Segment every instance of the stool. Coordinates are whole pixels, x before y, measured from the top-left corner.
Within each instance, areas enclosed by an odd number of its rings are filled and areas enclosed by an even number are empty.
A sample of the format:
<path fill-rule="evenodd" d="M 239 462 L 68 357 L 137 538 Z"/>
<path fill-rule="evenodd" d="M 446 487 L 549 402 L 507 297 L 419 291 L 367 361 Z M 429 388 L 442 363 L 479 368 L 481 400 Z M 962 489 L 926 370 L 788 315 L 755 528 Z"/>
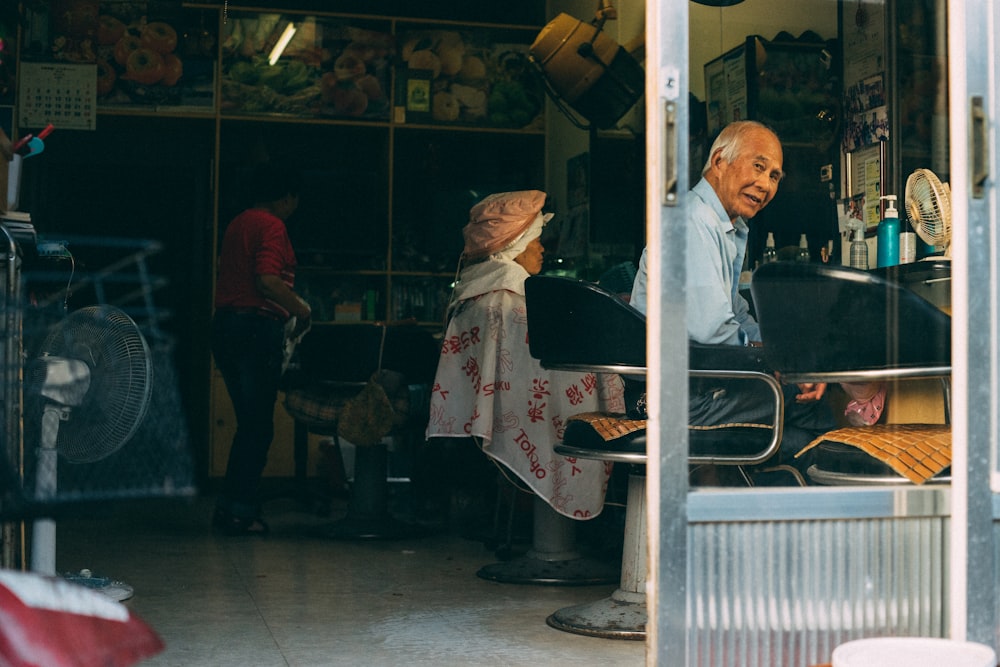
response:
<path fill-rule="evenodd" d="M 646 375 L 646 318 L 616 295 L 593 283 L 556 276 L 530 276 L 525 282 L 531 355 L 539 360 L 543 368 L 600 372 L 640 376 Z M 546 620 L 551 627 L 579 634 L 620 639 L 644 639 L 647 616 L 645 589 L 647 572 L 646 553 L 646 506 L 645 491 L 646 435 L 644 419 L 622 419 L 623 415 L 593 413 L 569 419 L 562 443 L 554 448 L 558 454 L 630 464 L 622 564 L 618 587 L 610 597 L 596 602 L 558 610 Z M 778 450 L 782 429 L 783 399 L 781 387 L 765 364 L 757 348 L 728 345 L 705 345 L 690 343 L 689 348 L 689 377 L 752 380 L 765 383 L 773 399 L 773 417 L 767 424 L 720 424 L 704 430 L 690 429 L 688 461 L 691 465 L 755 466 L 764 463 Z"/>
<path fill-rule="evenodd" d="M 388 446 L 383 442 L 377 444 L 356 446 L 354 482 L 351 486 L 346 517 L 318 530 L 321 536 L 338 539 L 399 539 L 419 536 L 422 530 L 391 517 L 388 508 Z M 327 382 L 321 385 L 287 391 L 285 407 L 296 420 L 295 435 L 295 480 L 305 488 L 308 450 L 308 434 L 312 432 L 329 435 L 339 450 L 340 443 L 337 428 L 343 406 L 349 398 L 357 394 L 364 383 Z M 389 437 L 402 437 L 408 434 L 405 422 L 389 431 Z M 422 386 L 407 389 L 412 393 L 423 391 L 427 387 Z M 421 405 L 421 400 L 411 400 L 410 404 Z"/>
<path fill-rule="evenodd" d="M 338 426 L 347 401 L 357 395 L 376 374 L 393 404 L 392 425 L 378 432 L 403 439 L 426 424 L 430 383 L 434 376 L 439 346 L 428 331 L 409 323 L 362 322 L 352 324 L 317 326 L 304 336 L 295 353 L 295 368 L 286 397 L 286 408 L 296 420 L 296 479 L 305 482 L 308 435 L 309 430 L 331 435 L 338 447 Z M 395 519 L 388 511 L 388 448 L 384 441 L 358 446 L 356 451 L 354 483 L 351 488 L 346 517 L 318 531 L 321 536 L 339 539 L 394 539 L 418 536 L 423 531 Z M 394 382 L 391 391 L 385 384 L 389 378 Z"/>
<path fill-rule="evenodd" d="M 318 535 L 334 539 L 404 539 L 422 536 L 425 532 L 422 528 L 399 520 L 391 515 L 388 508 L 388 447 L 384 442 L 375 445 L 357 446 L 355 450 L 354 480 L 351 489 L 346 517 L 318 529 Z"/>
<path fill-rule="evenodd" d="M 584 449 L 559 444 L 555 449 L 559 454 L 633 464 L 629 472 L 625 522 L 625 530 L 619 586 L 609 597 L 592 602 L 559 609 L 546 619 L 547 624 L 556 629 L 583 635 L 615 639 L 644 640 L 646 635 L 647 611 L 645 587 L 647 575 L 646 543 L 647 539 L 645 453 L 614 452 Z"/>

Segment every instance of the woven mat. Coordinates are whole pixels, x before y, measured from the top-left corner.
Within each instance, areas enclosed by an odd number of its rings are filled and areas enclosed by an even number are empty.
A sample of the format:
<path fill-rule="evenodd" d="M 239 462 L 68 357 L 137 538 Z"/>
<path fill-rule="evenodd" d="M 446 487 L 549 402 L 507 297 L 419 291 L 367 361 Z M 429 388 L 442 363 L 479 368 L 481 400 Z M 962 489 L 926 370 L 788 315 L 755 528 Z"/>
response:
<path fill-rule="evenodd" d="M 638 431 L 646 429 L 647 420 L 629 419 L 623 415 L 601 412 L 588 412 L 571 416 L 567 421 L 578 421 L 586 423 L 607 442 L 611 441 Z"/>
<path fill-rule="evenodd" d="M 832 441 L 855 447 L 889 466 L 896 472 L 916 484 L 922 484 L 943 470 L 951 464 L 951 431 L 949 425 L 915 424 L 878 424 L 873 426 L 841 428 L 827 433 L 814 440 L 797 454 L 796 458 L 821 442 Z"/>
<path fill-rule="evenodd" d="M 588 412 L 571 416 L 567 421 L 580 421 L 588 424 L 607 442 L 647 428 L 647 419 L 630 419 L 622 414 L 599 412 Z M 737 427 L 771 429 L 772 425 L 751 423 L 729 423 L 716 425 L 702 426 L 692 425 L 688 429 L 705 431 L 718 430 Z"/>

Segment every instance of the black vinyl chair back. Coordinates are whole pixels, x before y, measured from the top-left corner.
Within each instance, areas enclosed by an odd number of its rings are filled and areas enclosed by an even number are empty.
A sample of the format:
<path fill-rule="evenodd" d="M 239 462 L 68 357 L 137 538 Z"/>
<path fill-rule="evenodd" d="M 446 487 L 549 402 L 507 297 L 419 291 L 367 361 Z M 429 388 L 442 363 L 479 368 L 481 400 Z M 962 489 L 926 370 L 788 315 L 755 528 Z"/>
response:
<path fill-rule="evenodd" d="M 433 382 L 441 347 L 429 331 L 415 325 L 366 322 L 316 326 L 305 335 L 297 348 L 298 368 L 294 375 L 306 384 L 321 382 L 349 382 L 364 383 L 378 370 L 381 350 L 381 368 L 401 373 L 410 384 L 429 384 Z"/>
<path fill-rule="evenodd" d="M 752 275 L 751 292 L 764 345 L 765 358 L 772 368 L 788 375 L 874 371 L 892 369 L 951 368 L 951 319 L 946 313 L 900 284 L 871 273 L 846 267 L 815 263 L 779 262 L 761 265 Z"/>
<path fill-rule="evenodd" d="M 646 318 L 617 295 L 587 281 L 555 276 L 532 276 L 525 281 L 530 354 L 546 368 L 590 372 L 620 373 L 627 376 L 640 376 L 646 373 Z M 761 463 L 772 456 L 780 444 L 783 408 L 780 387 L 768 370 L 759 349 L 728 345 L 706 345 L 690 344 L 689 349 L 690 377 L 750 379 L 766 383 L 774 396 L 774 418 L 762 428 L 743 424 L 725 425 L 710 429 L 692 429 L 689 434 L 689 462 L 740 466 Z M 556 450 L 568 455 L 636 462 L 638 454 L 644 460 L 646 436 L 644 429 L 609 445 L 584 433 L 580 423 L 571 421 L 563 443 Z"/>
<path fill-rule="evenodd" d="M 538 275 L 529 277 L 525 283 L 530 355 L 541 362 L 542 367 L 590 371 L 601 370 L 611 372 L 644 372 L 646 365 L 646 317 L 616 295 L 595 284 L 567 277 Z"/>

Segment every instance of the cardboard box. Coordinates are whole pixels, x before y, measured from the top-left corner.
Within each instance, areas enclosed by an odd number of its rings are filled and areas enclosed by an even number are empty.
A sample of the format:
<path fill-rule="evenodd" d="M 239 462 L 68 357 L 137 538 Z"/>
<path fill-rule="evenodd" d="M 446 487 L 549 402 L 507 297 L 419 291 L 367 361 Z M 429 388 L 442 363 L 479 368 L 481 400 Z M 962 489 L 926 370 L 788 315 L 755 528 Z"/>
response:
<path fill-rule="evenodd" d="M 343 302 L 334 306 L 334 321 L 356 322 L 361 321 L 362 305 L 360 302 Z"/>
<path fill-rule="evenodd" d="M 23 158 L 19 155 L 15 155 L 13 160 L 9 162 L 0 157 L 0 213 L 4 213 L 18 210 L 18 195 L 21 190 L 21 164 Z"/>
<path fill-rule="evenodd" d="M 0 158 L 0 213 L 6 213 L 8 210 L 8 194 L 9 162 L 1 157 Z"/>

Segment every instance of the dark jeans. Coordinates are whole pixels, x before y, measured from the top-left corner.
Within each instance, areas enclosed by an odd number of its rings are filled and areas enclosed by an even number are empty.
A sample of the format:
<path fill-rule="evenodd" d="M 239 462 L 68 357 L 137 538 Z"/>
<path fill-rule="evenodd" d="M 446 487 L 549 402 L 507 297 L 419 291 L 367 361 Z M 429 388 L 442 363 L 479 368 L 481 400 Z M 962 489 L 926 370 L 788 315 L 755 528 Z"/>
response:
<path fill-rule="evenodd" d="M 255 518 L 259 510 L 259 484 L 274 432 L 273 415 L 281 374 L 284 332 L 281 322 L 252 314 L 236 313 L 219 310 L 213 320 L 211 340 L 213 358 L 222 375 L 235 412 L 237 427 L 229 456 L 223 488 L 217 503 L 218 507 L 242 518 Z"/>
<path fill-rule="evenodd" d="M 773 419 L 773 396 L 762 382 L 749 380 L 712 380 L 692 381 L 689 407 L 690 424 L 699 425 L 727 423 L 766 423 Z M 783 464 L 791 465 L 804 474 L 812 461 L 812 450 L 796 460 L 795 455 L 818 436 L 837 427 L 831 408 L 826 400 L 803 403 L 796 402 L 795 397 L 800 392 L 796 385 L 783 385 L 784 407 L 784 418 L 782 438 L 778 454 L 767 462 L 768 466 Z"/>
<path fill-rule="evenodd" d="M 762 382 L 751 380 L 693 379 L 689 388 L 689 423 L 693 425 L 715 425 L 727 423 L 769 423 L 773 418 L 773 397 L 770 391 Z M 827 400 L 805 403 L 796 403 L 795 398 L 799 391 L 796 385 L 783 385 L 784 407 L 783 434 L 778 454 L 767 462 L 767 466 L 785 464 L 793 466 L 804 475 L 813 458 L 813 450 L 798 458 L 794 456 L 818 436 L 836 428 L 836 421 Z M 626 379 L 626 403 L 632 417 L 645 417 L 634 412 L 632 408 L 645 390 L 645 382 Z"/>

